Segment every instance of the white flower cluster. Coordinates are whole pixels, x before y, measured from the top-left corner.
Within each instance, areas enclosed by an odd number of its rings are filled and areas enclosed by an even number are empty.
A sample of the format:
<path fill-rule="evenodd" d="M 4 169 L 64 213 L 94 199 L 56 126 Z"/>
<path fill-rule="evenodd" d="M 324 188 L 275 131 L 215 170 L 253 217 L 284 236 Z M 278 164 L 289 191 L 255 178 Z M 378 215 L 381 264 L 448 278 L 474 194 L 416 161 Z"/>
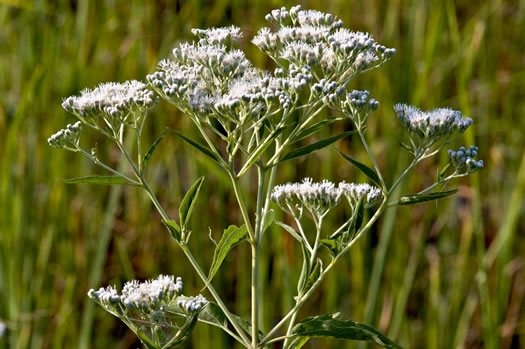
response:
<path fill-rule="evenodd" d="M 161 311 L 182 293 L 183 284 L 180 276 L 175 280 L 173 276 L 168 276 L 160 275 L 157 279 L 141 282 L 134 280 L 126 283 L 122 290 L 122 295 L 119 295 L 114 287 L 101 288 L 97 291 L 91 289 L 87 295 L 107 309 L 111 310 L 115 309 L 115 305 L 121 305 L 131 310 L 137 311 L 144 316 L 156 311 Z"/>
<path fill-rule="evenodd" d="M 333 77 L 342 80 L 356 73 L 383 63 L 395 54 L 395 49 L 390 49 L 376 43 L 374 39 L 367 33 L 355 32 L 342 28 L 343 21 L 335 19 L 332 15 L 313 10 L 301 10 L 301 6 L 294 6 L 289 11 L 284 8 L 274 10 L 265 17 L 268 21 L 278 26 L 277 32 L 273 32 L 268 28 L 262 28 L 253 39 L 253 43 L 270 56 L 277 60 L 282 59 L 299 66 L 308 65 L 313 67 L 319 65 L 325 74 L 331 73 Z"/>
<path fill-rule="evenodd" d="M 297 203 L 307 208 L 313 214 L 321 216 L 337 205 L 343 197 L 347 197 L 350 203 L 357 203 L 362 195 L 366 195 L 366 201 L 367 205 L 371 205 L 375 203 L 382 197 L 382 193 L 378 188 L 365 184 L 358 184 L 342 182 L 337 186 L 333 183 L 326 180 L 316 183 L 310 178 L 306 178 L 300 183 L 291 183 L 275 186 L 270 198 L 280 206 L 285 209 L 286 205 L 292 206 Z"/>
<path fill-rule="evenodd" d="M 93 126 L 98 125 L 110 124 L 112 128 L 119 127 L 122 123 L 126 121 L 131 114 L 137 113 L 141 114 L 150 109 L 154 106 L 156 102 L 153 91 L 147 89 L 146 85 L 139 81 L 134 80 L 121 83 L 117 83 L 111 82 L 102 84 L 92 90 L 88 89 L 84 89 L 79 96 L 72 96 L 65 99 L 62 104 L 63 108 L 67 111 L 77 116 L 80 120 Z"/>
<path fill-rule="evenodd" d="M 176 105 L 182 110 L 205 120 L 209 118 L 217 118 L 226 130 L 243 124 L 248 120 L 260 118 L 263 112 L 270 113 L 272 108 L 289 109 L 298 94 L 313 78 L 309 68 L 290 67 L 286 74 L 279 67 L 273 75 L 254 68 L 242 51 L 231 49 L 222 44 L 220 39 L 211 41 L 210 37 L 238 37 L 238 27 L 192 30 L 195 34 L 206 39 L 202 39 L 197 43 L 183 43 L 173 50 L 175 59 L 160 61 L 157 72 L 147 76 L 148 81 L 161 96 Z"/>
<path fill-rule="evenodd" d="M 183 283 L 181 278 L 179 276 L 175 281 L 173 276 L 166 276 L 160 275 L 157 279 L 147 281 L 140 283 L 135 280 L 126 283 L 122 290 L 122 301 L 125 306 L 132 309 L 151 310 L 158 309 L 161 304 L 170 304 L 176 297 L 182 293 Z"/>
<path fill-rule="evenodd" d="M 96 301 L 106 308 L 112 308 L 116 305 L 120 304 L 121 298 L 116 289 L 111 286 L 105 288 L 101 288 L 97 291 L 91 288 L 88 292 L 88 297 Z"/>
<path fill-rule="evenodd" d="M 374 205 L 376 203 L 382 198 L 382 191 L 378 188 L 365 183 L 360 184 L 341 182 L 339 185 L 340 190 L 343 191 L 348 200 L 352 207 L 354 207 L 364 195 L 366 199 L 364 203 L 368 206 Z"/>
<path fill-rule="evenodd" d="M 472 119 L 467 117 L 463 117 L 461 112 L 446 108 L 440 108 L 428 111 L 423 111 L 416 107 L 404 104 L 396 104 L 394 108 L 398 118 L 402 124 L 410 133 L 419 136 L 420 140 L 433 142 L 437 141 L 443 137 L 452 135 L 455 132 L 463 133 L 472 123 Z"/>
<path fill-rule="evenodd" d="M 188 314 L 197 313 L 201 311 L 208 303 L 207 299 L 199 295 L 200 296 L 193 297 L 186 299 L 180 299 L 177 301 L 177 305 Z"/>
<path fill-rule="evenodd" d="M 448 152 L 452 165 L 458 170 L 466 169 L 466 173 L 472 173 L 482 168 L 483 168 L 484 164 L 483 160 L 473 160 L 477 155 L 478 147 L 472 145 L 468 150 L 463 146 L 461 146 L 458 151 L 450 150 Z"/>
<path fill-rule="evenodd" d="M 81 122 L 78 121 L 72 125 L 70 124 L 67 125 L 66 128 L 59 131 L 48 138 L 48 143 L 52 146 L 58 148 L 66 148 L 71 149 L 67 143 L 78 145 L 82 128 Z"/>
<path fill-rule="evenodd" d="M 211 45 L 228 44 L 232 44 L 239 40 L 242 36 L 242 33 L 240 32 L 240 28 L 233 25 L 229 27 L 214 28 L 204 29 L 192 29 L 192 33 L 196 36 L 200 38 L 202 43 L 213 44 Z"/>

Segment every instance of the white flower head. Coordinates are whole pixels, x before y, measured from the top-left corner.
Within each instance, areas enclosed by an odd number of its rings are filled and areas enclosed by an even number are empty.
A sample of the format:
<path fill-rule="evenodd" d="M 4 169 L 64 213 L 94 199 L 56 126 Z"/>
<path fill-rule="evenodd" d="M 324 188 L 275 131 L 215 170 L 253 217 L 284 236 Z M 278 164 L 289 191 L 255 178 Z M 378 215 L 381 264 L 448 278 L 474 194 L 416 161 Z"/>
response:
<path fill-rule="evenodd" d="M 341 200 L 343 192 L 331 182 L 324 180 L 321 182 L 315 182 L 310 178 L 305 178 L 301 183 L 292 183 L 276 186 L 271 195 L 271 199 L 282 207 L 286 204 L 288 205 L 292 205 L 296 202 L 305 207 L 314 215 L 322 216 L 329 210 L 337 205 Z"/>
<path fill-rule="evenodd" d="M 359 184 L 343 182 L 339 183 L 339 188 L 344 194 L 347 198 L 350 204 L 354 207 L 364 195 L 365 197 L 365 203 L 368 207 L 378 202 L 382 197 L 382 193 L 380 189 L 374 186 L 364 183 Z"/>
<path fill-rule="evenodd" d="M 134 80 L 118 83 L 111 82 L 102 84 L 93 89 L 84 89 L 79 96 L 73 96 L 66 98 L 62 104 L 63 108 L 72 113 L 84 121 L 88 122 L 94 120 L 99 116 L 106 118 L 117 118 L 123 120 L 131 113 L 140 112 L 150 109 L 155 105 L 156 100 L 153 91 L 148 90 L 144 83 Z"/>
<path fill-rule="evenodd" d="M 82 125 L 80 121 L 75 122 L 77 123 L 72 124 L 68 124 L 65 129 L 60 130 L 48 138 L 48 143 L 52 146 L 58 148 L 64 148 L 72 150 L 71 146 L 78 145 L 82 128 Z"/>
<path fill-rule="evenodd" d="M 428 111 L 423 111 L 413 106 L 402 104 L 396 104 L 394 107 L 398 118 L 402 124 L 408 131 L 417 135 L 423 140 L 436 141 L 445 136 L 449 136 L 455 132 L 463 133 L 472 123 L 472 119 L 467 117 L 463 117 L 461 112 L 446 108 L 440 108 Z"/>
<path fill-rule="evenodd" d="M 239 40 L 242 36 L 242 32 L 240 32 L 240 28 L 233 25 L 229 27 L 225 27 L 202 29 L 192 29 L 192 33 L 208 44 L 212 44 L 216 45 L 221 44 L 229 44 L 234 43 Z"/>
<path fill-rule="evenodd" d="M 205 298 L 199 295 L 200 296 L 193 297 L 186 299 L 180 299 L 177 301 L 177 305 L 184 311 L 188 314 L 197 314 L 208 304 L 208 300 Z"/>

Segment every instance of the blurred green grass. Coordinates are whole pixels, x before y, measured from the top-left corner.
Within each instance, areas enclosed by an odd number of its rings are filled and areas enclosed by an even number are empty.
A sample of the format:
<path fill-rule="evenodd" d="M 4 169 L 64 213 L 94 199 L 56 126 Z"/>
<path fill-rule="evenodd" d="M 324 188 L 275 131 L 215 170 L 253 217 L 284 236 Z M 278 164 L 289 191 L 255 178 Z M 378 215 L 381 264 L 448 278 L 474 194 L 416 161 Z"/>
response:
<path fill-rule="evenodd" d="M 303 6 L 333 13 L 343 19 L 346 27 L 372 33 L 379 42 L 398 49 L 395 58 L 380 69 L 357 78 L 349 87 L 367 89 L 383 104 L 370 120 L 369 135 L 382 170 L 391 181 L 409 160 L 396 145 L 402 134 L 390 106 L 395 102 L 410 102 L 425 108 L 449 106 L 473 117 L 475 124 L 459 143 L 477 144 L 487 167 L 459 184 L 462 189 L 456 197 L 429 204 L 391 210 L 328 279 L 300 316 L 339 311 L 347 318 L 372 324 L 408 348 L 518 348 L 525 345 L 525 259 L 525 225 L 522 220 L 525 185 L 524 121 L 525 107 L 525 1 L 382 0 L 331 1 L 302 1 Z M 61 99 L 102 82 L 144 78 L 179 40 L 191 39 L 190 28 L 236 24 L 242 28 L 246 37 L 240 44 L 258 67 L 272 67 L 248 40 L 264 23 L 263 17 L 271 8 L 293 5 L 290 1 L 104 1 L 10 1 L 0 1 L 0 319 L 8 328 L 0 340 L 3 348 L 127 348 L 139 346 L 132 334 L 103 311 L 87 301 L 86 290 L 108 284 L 121 285 L 126 279 L 154 277 L 162 272 L 183 276 L 188 293 L 197 293 L 202 286 L 176 246 L 170 240 L 146 196 L 133 189 L 64 185 L 59 179 L 102 172 L 78 156 L 48 147 L 46 137 L 74 119 L 60 108 Z M 216 239 L 226 225 L 241 222 L 225 175 L 178 140 L 170 138 L 153 160 L 148 173 L 162 203 L 174 217 L 183 192 L 200 174 L 207 177 L 198 208 L 200 215 L 191 244 L 197 258 L 209 267 L 213 247 L 208 238 L 208 226 Z M 282 231 L 274 229 L 263 243 L 267 256 L 263 261 L 264 326 L 269 327 L 290 306 L 300 251 Z M 309 158 L 281 167 L 278 183 L 307 176 L 337 180 L 366 180 L 329 148 Z M 249 290 L 248 250 L 239 247 L 227 260 L 215 283 L 236 313 L 248 318 Z M 151 115 L 146 136 L 151 143 L 166 125 L 195 133 L 187 118 L 162 102 Z M 186 348 L 229 348 L 234 344 L 217 330 L 199 325 Z M 432 181 L 438 161 L 419 165 L 402 190 L 411 193 Z M 96 145 L 100 157 L 117 166 L 119 154 L 104 139 L 84 131 L 82 142 L 86 147 Z M 356 139 L 339 143 L 338 148 L 364 161 L 366 156 Z M 352 348 L 356 343 L 312 341 L 309 347 Z M 338 124 L 324 134 L 339 132 L 350 125 Z M 255 197 L 255 187 L 246 180 L 246 194 Z"/>

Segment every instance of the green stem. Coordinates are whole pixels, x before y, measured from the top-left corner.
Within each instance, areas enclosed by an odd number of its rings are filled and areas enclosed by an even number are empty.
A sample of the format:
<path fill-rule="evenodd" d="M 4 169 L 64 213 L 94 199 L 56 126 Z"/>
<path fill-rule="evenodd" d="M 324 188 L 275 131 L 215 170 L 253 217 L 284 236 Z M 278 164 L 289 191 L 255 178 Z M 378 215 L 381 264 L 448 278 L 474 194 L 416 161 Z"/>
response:
<path fill-rule="evenodd" d="M 228 171 L 234 190 L 239 206 L 242 215 L 247 228 L 248 233 L 252 244 L 256 244 L 255 235 L 252 225 L 250 221 L 247 209 L 244 201 L 242 197 L 238 179 L 235 175 L 233 171 Z"/>
<path fill-rule="evenodd" d="M 382 174 L 376 161 L 375 158 L 372 153 L 367 142 L 361 126 L 362 125 L 358 125 L 357 129 L 362 142 L 369 156 L 369 157 L 373 164 L 375 170 L 379 178 L 382 188 L 383 192 L 386 192 L 386 187 Z"/>
<path fill-rule="evenodd" d="M 119 177 L 123 178 L 131 184 L 136 185 L 140 185 L 140 183 L 130 178 L 108 166 L 103 163 L 97 159 L 93 157 L 93 156 L 82 149 L 76 145 L 76 149 L 81 153 L 98 165 L 112 173 Z"/>
<path fill-rule="evenodd" d="M 242 329 L 234 319 L 224 303 L 217 292 L 209 281 L 206 275 L 200 267 L 198 263 L 193 256 L 185 243 L 179 243 L 179 245 L 195 270 L 206 286 L 225 315 L 237 332 L 242 339 L 244 343 L 242 343 L 245 347 L 249 347 L 249 340 Z M 160 204 L 158 200 L 146 181 L 142 177 L 143 188 L 144 188 L 163 219 L 164 220 L 169 220 L 169 217 Z"/>
<path fill-rule="evenodd" d="M 360 231 L 352 241 L 335 257 L 321 274 L 318 280 L 316 280 L 312 286 L 302 297 L 298 298 L 295 305 L 281 321 L 270 330 L 260 342 L 260 346 L 263 346 L 271 340 L 272 335 L 288 321 L 292 317 L 298 312 L 301 307 L 315 291 L 338 260 L 369 230 L 372 226 L 382 214 L 387 207 L 386 204 L 389 198 L 387 194 L 376 212 L 374 215 Z"/>
<path fill-rule="evenodd" d="M 258 310 L 259 304 L 258 299 L 259 294 L 258 290 L 259 284 L 258 285 L 259 263 L 259 254 L 260 250 L 259 245 L 256 243 L 251 245 L 252 247 L 252 262 L 251 269 L 252 267 L 251 284 L 251 306 L 252 310 L 251 314 L 252 326 L 252 348 L 254 349 L 258 348 Z"/>

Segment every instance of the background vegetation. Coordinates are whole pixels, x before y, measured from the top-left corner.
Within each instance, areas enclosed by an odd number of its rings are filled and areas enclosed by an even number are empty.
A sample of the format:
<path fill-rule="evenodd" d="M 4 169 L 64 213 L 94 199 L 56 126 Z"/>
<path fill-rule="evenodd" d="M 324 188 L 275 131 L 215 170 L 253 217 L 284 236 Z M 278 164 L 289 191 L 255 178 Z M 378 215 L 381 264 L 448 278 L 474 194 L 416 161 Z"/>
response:
<path fill-rule="evenodd" d="M 355 79 L 350 88 L 369 89 L 382 106 L 369 120 L 369 137 L 389 183 L 409 159 L 397 144 L 403 134 L 391 108 L 394 102 L 408 102 L 427 108 L 450 106 L 474 118 L 474 125 L 457 144 L 477 144 L 486 168 L 461 182 L 459 195 L 436 202 L 390 210 L 329 278 L 299 316 L 341 311 L 343 317 L 372 324 L 408 348 L 525 348 L 524 296 L 525 292 L 525 224 L 522 219 L 525 184 L 524 120 L 525 106 L 525 1 L 411 0 L 302 1 L 303 6 L 333 13 L 343 19 L 347 28 L 371 32 L 377 40 L 399 52 L 386 66 Z M 272 67 L 249 41 L 270 9 L 294 3 L 273 0 L 105 1 L 10 1 L 0 1 L 0 320 L 7 328 L 0 336 L 0 348 L 135 348 L 139 346 L 132 333 L 87 299 L 86 290 L 108 284 L 120 285 L 127 279 L 156 277 L 160 272 L 183 276 L 188 294 L 197 293 L 203 287 L 159 222 L 159 217 L 144 194 L 131 188 L 63 184 L 60 179 L 102 172 L 80 156 L 48 147 L 47 137 L 74 119 L 61 108 L 61 99 L 102 82 L 141 79 L 154 70 L 159 59 L 167 57 L 177 41 L 191 38 L 190 28 L 236 24 L 242 28 L 246 37 L 240 44 L 258 67 Z M 205 175 L 191 247 L 205 268 L 211 261 L 213 246 L 207 235 L 218 239 L 224 226 L 242 221 L 224 173 L 179 140 L 171 136 L 154 158 L 148 174 L 168 212 L 175 216 L 182 194 L 199 175 Z M 285 232 L 276 228 L 266 236 L 263 270 L 264 323 L 267 327 L 291 306 L 300 251 Z M 279 183 L 310 176 L 315 179 L 366 180 L 331 148 L 283 167 L 278 176 Z M 248 318 L 249 290 L 248 249 L 240 247 L 228 258 L 214 283 L 237 314 Z M 149 143 L 168 126 L 196 135 L 188 119 L 163 102 L 154 111 L 148 125 Z M 233 343 L 218 331 L 199 324 L 186 347 L 205 348 L 229 348 Z M 433 181 L 438 162 L 426 161 L 416 169 L 402 192 L 414 192 Z M 81 141 L 85 147 L 96 145 L 100 157 L 117 166 L 119 153 L 104 140 L 86 130 Z M 365 162 L 366 158 L 357 140 L 345 139 L 336 147 Z M 356 343 L 311 341 L 309 347 L 354 348 Z M 347 123 L 337 123 L 330 132 L 339 132 L 351 126 Z M 246 195 L 255 195 L 253 183 L 245 182 Z"/>

